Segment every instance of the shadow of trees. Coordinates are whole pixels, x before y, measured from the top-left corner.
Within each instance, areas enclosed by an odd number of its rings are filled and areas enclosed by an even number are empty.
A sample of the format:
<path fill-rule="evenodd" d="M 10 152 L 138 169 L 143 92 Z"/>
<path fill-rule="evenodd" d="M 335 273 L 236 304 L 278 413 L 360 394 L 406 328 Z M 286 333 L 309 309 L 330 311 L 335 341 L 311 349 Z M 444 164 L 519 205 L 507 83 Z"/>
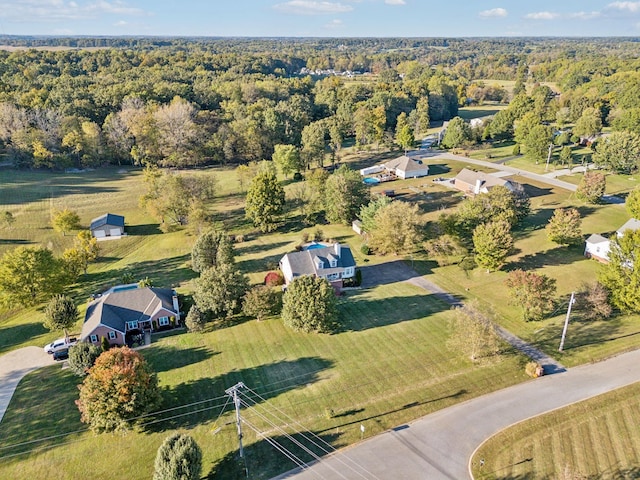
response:
<path fill-rule="evenodd" d="M 164 372 L 194 364 L 199 363 L 219 354 L 220 353 L 204 347 L 197 347 L 185 349 L 177 348 L 170 345 L 156 344 L 141 351 L 144 358 L 148 361 L 155 372 Z"/>
<path fill-rule="evenodd" d="M 244 448 L 244 459 L 240 458 L 236 450 L 230 452 L 215 465 L 206 477 L 209 480 L 224 480 L 269 479 L 284 472 L 294 469 L 299 465 L 279 451 L 272 443 L 278 444 L 279 448 L 287 452 L 301 463 L 308 464 L 313 463 L 317 457 L 322 457 L 332 450 L 331 446 L 339 439 L 340 435 L 335 433 L 308 433 L 304 434 L 294 433 L 289 436 L 281 435 L 269 435 L 269 441 L 263 439 L 248 445 Z M 344 470 L 345 478 L 349 478 L 350 471 Z M 247 432 L 252 436 L 257 434 L 254 432 Z M 304 450 L 300 445 L 305 446 Z"/>
<path fill-rule="evenodd" d="M 340 326 L 337 333 L 349 331 L 356 332 L 419 319 L 444 311 L 450 310 L 451 306 L 443 301 L 434 294 L 425 292 L 425 294 L 400 297 L 396 295 L 392 298 L 374 299 L 363 297 L 363 291 L 356 291 L 348 295 L 348 300 L 341 306 L 338 321 Z"/>
<path fill-rule="evenodd" d="M 151 418 L 142 426 L 146 431 L 155 432 L 181 428 L 190 428 L 216 419 L 228 400 L 225 390 L 241 381 L 261 396 L 262 399 L 249 395 L 256 403 L 273 398 L 284 392 L 303 387 L 318 380 L 321 372 L 334 366 L 332 361 L 319 357 L 303 357 L 295 360 L 285 360 L 264 365 L 226 372 L 216 377 L 205 377 L 166 388 L 162 391 L 163 399 L 162 408 L 171 410 Z"/>
<path fill-rule="evenodd" d="M 30 322 L 32 323 L 19 324 L 0 328 L 0 353 L 3 353 L 4 350 L 16 344 L 21 343 L 27 339 L 36 337 L 48 333 L 48 331 L 41 322 Z"/>
<path fill-rule="evenodd" d="M 583 249 L 582 245 L 569 247 L 563 246 L 558 246 L 549 250 L 536 252 L 532 254 L 528 254 L 521 257 L 517 260 L 508 264 L 506 268 L 507 271 L 518 269 L 529 270 L 541 268 L 544 266 L 553 266 L 568 265 L 580 260 L 584 260 Z"/>

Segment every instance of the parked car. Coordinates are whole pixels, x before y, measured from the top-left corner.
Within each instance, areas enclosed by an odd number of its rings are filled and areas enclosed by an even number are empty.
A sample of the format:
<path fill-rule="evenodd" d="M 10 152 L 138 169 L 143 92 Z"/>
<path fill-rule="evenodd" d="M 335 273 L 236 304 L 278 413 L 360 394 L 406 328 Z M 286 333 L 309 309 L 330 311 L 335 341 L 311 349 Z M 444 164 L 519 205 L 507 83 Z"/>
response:
<path fill-rule="evenodd" d="M 77 344 L 77 339 L 73 337 L 63 338 L 58 339 L 51 343 L 44 346 L 44 350 L 47 354 L 51 354 L 56 352 L 60 350 L 67 349 L 71 346 Z"/>
<path fill-rule="evenodd" d="M 65 360 L 69 358 L 69 348 L 65 348 L 55 351 L 52 356 L 53 360 L 60 361 Z"/>

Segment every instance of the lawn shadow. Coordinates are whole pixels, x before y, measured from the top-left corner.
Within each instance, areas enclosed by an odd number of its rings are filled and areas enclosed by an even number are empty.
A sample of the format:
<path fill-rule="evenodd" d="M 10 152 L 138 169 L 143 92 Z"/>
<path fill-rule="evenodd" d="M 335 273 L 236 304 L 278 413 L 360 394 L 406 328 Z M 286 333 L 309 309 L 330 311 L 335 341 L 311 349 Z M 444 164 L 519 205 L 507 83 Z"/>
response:
<path fill-rule="evenodd" d="M 338 442 L 341 434 L 325 432 L 326 433 L 292 431 L 289 427 L 286 435 L 269 435 L 267 439 L 263 438 L 244 447 L 244 459 L 239 457 L 238 451 L 234 449 L 216 463 L 206 477 L 207 480 L 245 480 L 249 478 L 255 478 L 268 479 L 298 468 L 302 464 L 313 464 L 318 457 L 323 457 L 341 446 Z M 362 471 L 356 466 L 346 463 L 341 476 L 345 478 L 352 478 L 348 474 L 355 474 L 359 478 L 365 478 Z M 253 422 L 244 426 L 248 437 L 252 438 L 256 436 L 254 428 L 259 431 L 267 430 L 269 426 L 253 425 Z"/>
<path fill-rule="evenodd" d="M 8 326 L 0 328 L 0 353 L 2 353 L 10 347 L 21 343 L 28 339 L 33 338 L 48 333 L 48 330 L 43 326 L 42 322 L 32 322 L 30 323 Z"/>
<path fill-rule="evenodd" d="M 599 345 L 622 338 L 636 336 L 640 336 L 640 332 L 635 332 L 630 334 L 620 335 L 620 329 L 623 327 L 621 321 L 615 318 L 596 322 L 581 321 L 574 318 L 569 324 L 564 347 L 564 351 L 574 350 L 592 345 Z M 559 340 L 563 326 L 561 322 L 544 328 L 538 335 L 535 340 L 535 345 L 547 352 L 553 352 L 557 350 Z"/>
<path fill-rule="evenodd" d="M 157 235 L 162 234 L 158 224 L 144 224 L 140 225 L 127 225 L 125 229 L 128 236 L 146 236 Z"/>
<path fill-rule="evenodd" d="M 266 244 L 267 245 L 258 243 L 253 245 L 249 245 L 241 243 L 234 246 L 234 251 L 236 256 L 248 255 L 258 253 L 264 252 L 280 248 L 293 242 L 289 241 L 283 241 L 281 242 Z"/>
<path fill-rule="evenodd" d="M 33 244 L 34 242 L 30 240 L 22 239 L 0 239 L 0 245 L 24 245 Z"/>
<path fill-rule="evenodd" d="M 540 197 L 550 195 L 554 192 L 552 188 L 543 188 L 527 183 L 521 183 L 527 196 L 530 198 Z"/>
<path fill-rule="evenodd" d="M 334 362 L 320 357 L 303 357 L 292 361 L 286 360 L 239 370 L 233 370 L 215 377 L 202 378 L 163 389 L 163 409 L 172 409 L 149 420 L 141 427 L 148 432 L 155 432 L 181 428 L 189 428 L 215 420 L 228 400 L 225 390 L 241 382 L 260 396 L 249 394 L 248 399 L 259 403 L 291 390 L 303 387 L 320 379 L 319 373 L 332 367 Z"/>
<path fill-rule="evenodd" d="M 219 354 L 221 352 L 216 352 L 208 348 L 202 347 L 183 349 L 169 345 L 159 344 L 153 344 L 150 348 L 146 348 L 141 351 L 144 357 L 150 364 L 155 372 L 164 372 L 199 363 Z"/>
<path fill-rule="evenodd" d="M 529 270 L 537 269 L 546 266 L 553 266 L 568 265 L 585 259 L 582 248 L 582 246 L 567 247 L 565 246 L 559 246 L 548 250 L 525 255 L 510 263 L 506 266 L 505 270 L 510 271 L 518 269 Z"/>
<path fill-rule="evenodd" d="M 452 306 L 433 293 L 419 294 L 408 296 L 378 299 L 373 299 L 365 297 L 366 290 L 349 292 L 347 301 L 343 304 L 339 314 L 338 329 L 335 333 L 364 331 L 375 328 L 421 319 L 434 314 L 450 310 Z M 369 312 L 365 315 L 358 315 L 353 312 Z"/>

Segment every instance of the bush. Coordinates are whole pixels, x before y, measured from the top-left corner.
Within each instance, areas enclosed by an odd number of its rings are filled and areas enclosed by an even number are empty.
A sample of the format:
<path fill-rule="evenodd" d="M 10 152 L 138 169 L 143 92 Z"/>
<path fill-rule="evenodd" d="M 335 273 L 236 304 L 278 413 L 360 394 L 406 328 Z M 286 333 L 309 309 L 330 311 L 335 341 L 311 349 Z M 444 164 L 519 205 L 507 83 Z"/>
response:
<path fill-rule="evenodd" d="M 362 244 L 360 248 L 361 253 L 365 255 L 370 255 L 371 251 L 370 247 L 366 244 Z"/>
<path fill-rule="evenodd" d="M 324 240 L 324 233 L 320 228 L 316 228 L 316 229 L 313 234 L 313 240 L 319 242 Z"/>
<path fill-rule="evenodd" d="M 71 371 L 78 376 L 85 376 L 87 372 L 93 365 L 102 352 L 98 346 L 85 342 L 81 342 L 70 347 L 69 352 L 69 359 L 68 364 Z"/>
<path fill-rule="evenodd" d="M 103 336 L 102 338 L 101 336 L 101 348 L 102 352 L 105 352 L 109 350 L 111 346 L 107 338 Z"/>
<path fill-rule="evenodd" d="M 295 172 L 293 176 L 293 181 L 299 181 L 303 180 L 303 177 L 301 173 L 299 172 Z"/>
<path fill-rule="evenodd" d="M 513 156 L 517 156 L 521 154 L 521 149 L 519 144 L 515 144 L 513 148 L 512 153 Z"/>
<path fill-rule="evenodd" d="M 543 374 L 543 369 L 541 365 L 539 363 L 535 362 L 528 362 L 526 365 L 525 370 L 526 374 L 533 378 L 537 378 Z"/>
<path fill-rule="evenodd" d="M 308 232 L 303 232 L 301 238 L 302 243 L 307 243 L 309 240 L 309 236 L 310 236 Z"/>
<path fill-rule="evenodd" d="M 278 271 L 269 272 L 265 277 L 264 282 L 265 285 L 270 287 L 279 286 L 283 285 L 285 283 L 283 274 Z"/>
<path fill-rule="evenodd" d="M 194 332 L 202 332 L 206 323 L 206 316 L 200 311 L 196 305 L 195 305 L 190 308 L 185 321 L 185 324 L 189 331 Z"/>

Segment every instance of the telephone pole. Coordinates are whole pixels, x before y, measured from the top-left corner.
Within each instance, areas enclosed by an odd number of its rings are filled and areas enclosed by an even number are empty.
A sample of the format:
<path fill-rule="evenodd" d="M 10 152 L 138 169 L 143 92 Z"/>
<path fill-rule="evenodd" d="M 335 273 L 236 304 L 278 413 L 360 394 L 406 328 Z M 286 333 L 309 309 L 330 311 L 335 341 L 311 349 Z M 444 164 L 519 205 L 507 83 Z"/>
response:
<path fill-rule="evenodd" d="M 561 352 L 563 351 L 564 344 L 569 322 L 570 316 L 571 311 L 573 303 L 575 303 L 575 292 L 572 292 L 567 312 L 563 330 L 561 340 L 561 342 L 558 350 Z"/>
<path fill-rule="evenodd" d="M 240 382 L 235 385 L 225 390 L 225 393 L 233 398 L 234 403 L 236 412 L 236 423 L 238 435 L 239 443 L 239 454 L 241 458 L 244 458 L 243 444 L 242 441 L 243 436 L 242 431 L 242 423 L 240 411 L 240 400 L 238 396 L 238 390 L 242 388 L 246 388 L 242 382 Z"/>

